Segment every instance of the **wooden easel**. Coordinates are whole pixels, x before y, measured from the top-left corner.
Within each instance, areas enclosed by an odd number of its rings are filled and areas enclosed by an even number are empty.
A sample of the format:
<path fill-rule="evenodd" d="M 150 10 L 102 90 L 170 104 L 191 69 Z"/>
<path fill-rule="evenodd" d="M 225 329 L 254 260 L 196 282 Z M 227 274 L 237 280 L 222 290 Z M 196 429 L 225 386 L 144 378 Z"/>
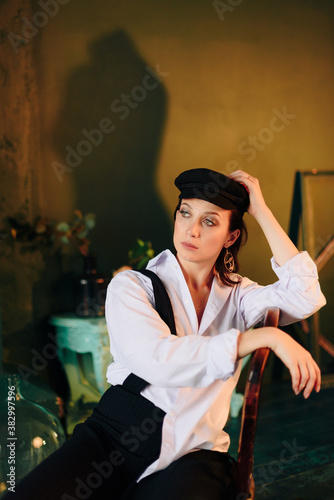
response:
<path fill-rule="evenodd" d="M 334 253 L 334 237 L 333 233 L 325 240 L 315 236 L 315 211 L 314 200 L 312 194 L 312 185 L 319 180 L 325 180 L 331 183 L 334 183 L 334 171 L 321 171 L 313 170 L 311 171 L 296 171 L 292 206 L 289 229 L 289 235 L 291 239 L 296 246 L 300 246 L 303 250 L 307 250 L 315 262 L 319 272 L 329 261 Z M 309 333 L 308 338 L 309 349 L 312 355 L 319 365 L 320 362 L 320 346 L 324 349 L 334 358 L 334 345 L 325 337 L 320 333 L 319 314 L 315 313 L 307 322 L 303 322 L 302 329 Z M 334 191 L 331 199 L 327 201 L 327 207 L 330 207 L 334 199 Z M 330 220 L 334 218 L 329 215 Z"/>

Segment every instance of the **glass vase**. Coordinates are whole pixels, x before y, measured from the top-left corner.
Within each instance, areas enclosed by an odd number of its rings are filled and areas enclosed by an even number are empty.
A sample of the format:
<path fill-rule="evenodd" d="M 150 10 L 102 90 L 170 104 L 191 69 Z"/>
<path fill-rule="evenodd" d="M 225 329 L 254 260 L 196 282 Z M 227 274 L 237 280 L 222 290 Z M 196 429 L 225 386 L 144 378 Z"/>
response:
<path fill-rule="evenodd" d="M 13 492 L 17 483 L 41 462 L 63 444 L 66 439 L 62 425 L 55 415 L 41 406 L 24 398 L 20 390 L 20 376 L 15 374 L 2 378 L 1 383 L 0 420 L 0 497 L 3 492 L 8 490 Z"/>

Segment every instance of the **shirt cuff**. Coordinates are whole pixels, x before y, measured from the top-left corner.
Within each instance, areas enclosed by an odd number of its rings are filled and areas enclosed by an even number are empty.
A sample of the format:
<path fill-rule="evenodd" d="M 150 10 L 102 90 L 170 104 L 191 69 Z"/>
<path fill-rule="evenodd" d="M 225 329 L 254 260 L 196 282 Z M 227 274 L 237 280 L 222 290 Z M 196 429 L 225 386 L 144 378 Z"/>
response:
<path fill-rule="evenodd" d="M 215 380 L 220 379 L 224 381 L 231 377 L 234 373 L 236 369 L 237 353 L 237 342 L 240 331 L 235 328 L 223 333 L 210 338 L 209 347 L 209 360 L 207 374 Z"/>
<path fill-rule="evenodd" d="M 317 268 L 314 262 L 311 258 L 307 251 L 302 251 L 287 261 L 284 265 L 280 266 L 277 263 L 274 257 L 271 258 L 271 262 L 272 268 L 275 273 L 279 279 L 284 278 L 284 276 L 306 276 L 313 277 L 318 279 L 318 275 Z"/>

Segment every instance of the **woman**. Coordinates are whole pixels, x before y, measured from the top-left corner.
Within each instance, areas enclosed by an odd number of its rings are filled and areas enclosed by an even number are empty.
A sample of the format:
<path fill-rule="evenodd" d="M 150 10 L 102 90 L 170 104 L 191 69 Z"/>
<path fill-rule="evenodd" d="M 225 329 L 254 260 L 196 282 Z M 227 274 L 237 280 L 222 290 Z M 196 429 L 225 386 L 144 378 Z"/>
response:
<path fill-rule="evenodd" d="M 106 314 L 111 340 L 111 348 L 115 361 L 108 369 L 108 379 L 111 384 L 121 383 L 131 371 L 151 383 L 140 393 L 166 412 L 160 456 L 143 474 L 133 498 L 154 499 L 158 494 L 160 499 L 222 498 L 224 469 L 229 469 L 226 455 L 206 451 L 191 453 L 195 450 L 211 450 L 227 452 L 230 440 L 222 429 L 228 417 L 230 398 L 240 373 L 239 359 L 261 347 L 270 347 L 290 370 L 293 388 L 296 394 L 303 390 L 304 398 L 308 397 L 313 389 L 320 391 L 320 370 L 308 352 L 281 330 L 267 327 L 248 331 L 261 318 L 268 306 L 280 307 L 282 325 L 305 318 L 324 305 L 325 300 L 319 288 L 315 266 L 306 252 L 300 253 L 277 222 L 263 199 L 258 180 L 242 171 L 236 171 L 227 178 L 223 175 L 206 169 L 196 169 L 182 173 L 175 182 L 180 191 L 180 201 L 176 213 L 174 235 L 175 256 L 167 250 L 155 258 L 146 266 L 161 278 L 168 291 L 173 307 L 176 323 L 177 337 L 173 336 L 155 311 L 151 280 L 132 271 L 121 273 L 110 284 L 106 306 Z M 257 220 L 265 235 L 273 253 L 273 267 L 280 280 L 273 285 L 262 287 L 233 273 L 232 262 L 236 260 L 244 228 L 242 217 L 245 209 Z"/>
<path fill-rule="evenodd" d="M 306 252 L 299 252 L 279 225 L 264 201 L 257 179 L 239 170 L 228 176 L 206 169 L 194 169 L 183 173 L 174 181 L 180 192 L 180 201 L 175 214 L 174 244 L 176 255 L 167 250 L 150 261 L 147 267 L 159 277 L 167 290 L 172 305 L 175 325 L 163 321 L 158 310 L 158 295 L 154 295 L 152 277 L 130 270 L 118 274 L 109 285 L 106 304 L 106 316 L 114 361 L 108 368 L 107 377 L 111 385 L 91 417 L 76 427 L 73 437 L 59 450 L 40 465 L 18 485 L 15 498 L 72 500 L 76 498 L 104 498 L 183 500 L 234 498 L 233 476 L 234 465 L 228 453 L 229 437 L 223 430 L 228 414 L 231 395 L 239 377 L 242 358 L 260 347 L 270 347 L 290 370 L 293 390 L 307 398 L 313 389 L 320 391 L 320 370 L 308 352 L 280 329 L 266 327 L 249 331 L 271 305 L 281 309 L 280 324 L 284 325 L 308 317 L 326 303 L 318 284 L 316 267 Z M 238 249 L 245 234 L 243 215 L 246 211 L 257 220 L 265 235 L 273 253 L 272 265 L 279 279 L 275 284 L 263 287 L 236 274 Z"/>

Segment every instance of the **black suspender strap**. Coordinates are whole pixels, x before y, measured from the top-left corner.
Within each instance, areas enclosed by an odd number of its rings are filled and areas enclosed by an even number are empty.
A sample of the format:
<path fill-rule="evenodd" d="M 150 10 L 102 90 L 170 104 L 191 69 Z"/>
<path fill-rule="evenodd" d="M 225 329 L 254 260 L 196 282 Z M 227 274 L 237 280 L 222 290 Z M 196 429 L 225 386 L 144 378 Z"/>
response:
<path fill-rule="evenodd" d="M 152 271 L 146 269 L 137 271 L 145 275 L 151 279 L 152 283 L 155 300 L 155 308 L 161 318 L 167 325 L 170 328 L 171 334 L 176 335 L 175 321 L 172 306 L 167 292 L 164 285 L 159 277 Z M 143 379 L 132 373 L 123 381 L 123 386 L 132 392 L 139 394 L 143 389 L 149 385 L 149 383 Z"/>
<path fill-rule="evenodd" d="M 159 277 L 152 271 L 146 269 L 138 271 L 136 271 L 147 276 L 152 280 L 153 290 L 155 298 L 155 308 L 158 313 L 163 321 L 167 324 L 170 330 L 173 335 L 177 335 L 176 331 L 175 322 L 173 311 L 169 296 L 163 283 Z"/>

